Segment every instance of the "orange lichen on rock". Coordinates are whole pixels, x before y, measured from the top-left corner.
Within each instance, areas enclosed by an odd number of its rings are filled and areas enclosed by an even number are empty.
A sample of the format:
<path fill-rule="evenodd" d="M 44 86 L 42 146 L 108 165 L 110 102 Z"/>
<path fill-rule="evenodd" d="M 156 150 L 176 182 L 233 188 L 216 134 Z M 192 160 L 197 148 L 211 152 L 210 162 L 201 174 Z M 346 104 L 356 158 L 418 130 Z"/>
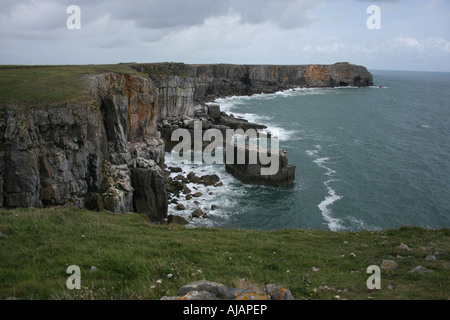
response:
<path fill-rule="evenodd" d="M 179 289 L 174 297 L 163 297 L 162 300 L 238 300 L 242 301 L 261 300 L 294 300 L 290 290 L 287 289 L 275 284 L 270 284 L 266 286 L 264 291 L 256 285 L 251 284 L 239 289 L 227 287 L 219 283 L 203 280 L 201 281 L 193 282 Z"/>
<path fill-rule="evenodd" d="M 319 65 L 311 65 L 306 68 L 306 72 L 305 76 L 309 83 L 314 84 L 316 84 L 322 82 L 328 83 L 331 79 L 329 68 L 327 66 Z"/>

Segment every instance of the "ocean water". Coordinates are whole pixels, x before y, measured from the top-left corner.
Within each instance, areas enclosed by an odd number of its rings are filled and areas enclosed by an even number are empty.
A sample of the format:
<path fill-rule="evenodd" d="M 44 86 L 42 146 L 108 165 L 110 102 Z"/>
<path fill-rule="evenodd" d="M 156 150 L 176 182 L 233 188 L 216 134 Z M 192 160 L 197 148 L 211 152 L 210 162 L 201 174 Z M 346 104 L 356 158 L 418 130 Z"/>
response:
<path fill-rule="evenodd" d="M 243 184 L 227 173 L 223 165 L 201 165 L 183 164 L 183 170 L 186 174 L 193 171 L 199 176 L 216 173 L 224 183 L 223 187 L 208 187 L 189 185 L 192 190 L 201 192 L 205 195 L 198 200 L 201 208 L 208 212 L 210 219 L 194 219 L 190 226 L 207 226 L 249 229 L 270 229 L 303 228 L 338 231 L 379 230 L 410 225 L 432 228 L 450 227 L 450 73 L 373 71 L 375 86 L 367 88 L 344 88 L 298 89 L 270 94 L 262 94 L 249 97 L 231 97 L 217 100 L 223 111 L 268 126 L 268 130 L 280 138 L 280 147 L 288 152 L 288 161 L 296 166 L 296 180 L 293 186 L 285 188 L 248 185 Z M 183 212 L 176 211 L 173 204 L 169 208 L 169 213 L 188 217 L 197 204 L 181 199 L 188 209 Z M 166 153 L 166 163 L 171 166 L 171 155 Z M 219 206 L 218 210 L 210 211 L 211 204 Z"/>

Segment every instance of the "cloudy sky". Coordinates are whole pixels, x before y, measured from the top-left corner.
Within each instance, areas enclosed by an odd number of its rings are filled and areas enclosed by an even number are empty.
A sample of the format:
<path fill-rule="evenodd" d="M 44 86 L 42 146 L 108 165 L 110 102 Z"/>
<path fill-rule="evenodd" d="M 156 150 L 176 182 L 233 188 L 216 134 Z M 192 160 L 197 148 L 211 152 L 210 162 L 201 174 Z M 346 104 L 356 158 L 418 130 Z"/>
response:
<path fill-rule="evenodd" d="M 124 62 L 165 62 L 259 64 L 327 64 L 343 61 L 364 65 L 371 69 L 435 71 L 450 71 L 450 0 L 386 0 L 382 1 L 348 0 L 171 0 L 0 0 L 0 64 L 106 64 Z M 366 21 L 373 15 L 366 12 L 370 4 L 380 7 L 381 29 L 369 29 Z M 68 29 L 66 21 L 75 22 L 67 11 L 69 5 L 77 5 L 80 9 L 81 29 Z"/>

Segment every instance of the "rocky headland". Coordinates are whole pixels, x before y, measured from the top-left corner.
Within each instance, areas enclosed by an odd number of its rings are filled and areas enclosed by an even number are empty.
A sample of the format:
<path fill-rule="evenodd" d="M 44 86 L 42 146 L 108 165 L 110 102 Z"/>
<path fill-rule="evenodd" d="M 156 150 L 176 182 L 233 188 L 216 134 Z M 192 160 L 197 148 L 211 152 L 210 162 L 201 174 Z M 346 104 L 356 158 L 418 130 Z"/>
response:
<path fill-rule="evenodd" d="M 128 212 L 146 213 L 152 222 L 166 222 L 170 194 L 176 186 L 167 178 L 164 154 L 174 146 L 169 137 L 175 128 L 193 129 L 193 121 L 202 121 L 202 130 L 236 128 L 261 130 L 263 126 L 235 118 L 220 111 L 220 107 L 211 105 L 216 98 L 234 95 L 249 95 L 257 93 L 269 93 L 299 87 L 372 86 L 372 76 L 366 68 L 345 63 L 330 65 L 288 66 L 250 65 L 189 65 L 176 63 L 138 64 L 121 64 L 119 70 L 91 66 L 82 72 L 74 72 L 76 66 L 38 68 L 43 73 L 58 68 L 44 87 L 25 86 L 23 90 L 36 90 L 36 92 L 24 92 L 24 96 L 40 96 L 48 93 L 49 98 L 44 102 L 40 99 L 21 101 L 20 96 L 11 96 L 7 81 L 1 82 L 0 107 L 0 207 L 12 208 L 23 207 L 73 206 L 93 210 L 108 210 L 119 213 Z M 285 152 L 280 149 L 280 166 L 285 175 L 276 181 L 274 185 L 290 185 L 295 177 L 295 167 L 289 165 Z M 57 88 L 67 86 L 68 75 L 80 88 L 71 98 L 53 103 L 51 98 Z M 227 167 L 227 170 L 246 183 L 269 183 L 248 175 L 249 167 Z M 2 79 L 17 77 L 16 71 L 23 73 L 23 67 L 0 68 Z M 215 181 L 213 176 L 203 180 Z M 34 67 L 27 67 L 31 73 Z"/>

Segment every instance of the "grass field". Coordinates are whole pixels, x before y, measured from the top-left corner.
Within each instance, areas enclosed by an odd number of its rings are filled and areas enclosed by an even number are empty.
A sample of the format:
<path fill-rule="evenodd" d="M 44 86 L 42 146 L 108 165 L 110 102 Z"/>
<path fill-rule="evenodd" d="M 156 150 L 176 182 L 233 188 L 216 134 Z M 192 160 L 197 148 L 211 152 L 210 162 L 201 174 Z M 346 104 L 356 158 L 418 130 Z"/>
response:
<path fill-rule="evenodd" d="M 290 289 L 296 299 L 330 300 L 335 299 L 363 300 L 372 299 L 385 300 L 450 299 L 449 263 L 450 229 L 430 230 L 414 227 L 406 227 L 396 230 L 353 232 L 335 232 L 308 230 L 288 230 L 266 231 L 201 228 L 195 229 L 174 225 L 150 225 L 145 215 L 135 214 L 118 215 L 107 212 L 93 212 L 68 208 L 64 209 L 30 209 L 0 210 L 0 299 L 11 297 L 22 299 L 94 299 L 156 300 L 166 295 L 172 295 L 182 286 L 190 282 L 203 279 L 219 282 L 229 286 L 238 286 L 243 278 L 259 286 L 275 283 Z M 380 265 L 383 259 L 394 260 L 398 265 L 394 271 L 381 273 L 381 290 L 369 290 L 365 284 L 369 276 L 366 272 L 369 265 Z M 66 288 L 67 268 L 72 264 L 81 268 L 81 290 L 70 290 Z M 422 274 L 409 272 L 420 265 L 434 272 Z M 437 258 L 433 261 L 425 258 L 431 254 Z M 398 248 L 404 242 L 410 249 Z M 97 271 L 90 272 L 93 265 Z"/>
<path fill-rule="evenodd" d="M 62 66 L 0 66 L 0 104 L 43 105 L 47 106 L 51 104 L 55 105 L 68 103 L 89 101 L 91 98 L 90 93 L 85 83 L 84 75 L 101 73 L 114 72 L 124 74 L 139 74 L 130 68 L 125 64 L 118 64 L 116 65 L 84 65 Z"/>

